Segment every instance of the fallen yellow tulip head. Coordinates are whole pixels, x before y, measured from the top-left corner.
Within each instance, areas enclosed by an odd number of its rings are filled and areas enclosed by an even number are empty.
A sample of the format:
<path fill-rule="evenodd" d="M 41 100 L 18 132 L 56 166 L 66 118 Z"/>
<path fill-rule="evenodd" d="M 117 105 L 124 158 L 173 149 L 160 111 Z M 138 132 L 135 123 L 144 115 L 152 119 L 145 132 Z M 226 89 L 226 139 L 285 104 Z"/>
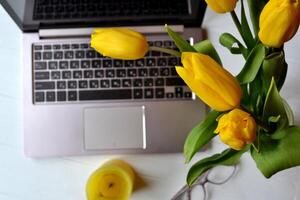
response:
<path fill-rule="evenodd" d="M 239 109 L 235 109 L 229 112 L 230 113 L 225 114 L 219 119 L 217 129 L 216 127 L 215 133 L 219 133 L 220 138 L 224 143 L 228 145 L 233 149 L 237 150 L 241 150 L 245 145 L 251 143 L 255 140 L 256 136 L 256 123 L 249 113 Z"/>
<path fill-rule="evenodd" d="M 95 29 L 91 37 L 91 46 L 97 51 L 103 55 L 106 56 L 117 59 L 129 60 L 133 60 L 138 59 L 144 57 L 148 50 L 148 43 L 146 39 L 142 34 L 137 32 L 130 29 L 120 28 L 103 28 L 101 29 Z"/>
<path fill-rule="evenodd" d="M 278 48 L 282 46 L 286 42 L 292 38 L 296 33 L 298 29 L 300 21 L 300 15 L 299 0 L 270 0 L 265 6 L 261 13 L 259 22 L 260 30 L 258 35 L 263 44 L 270 47 L 274 47 Z"/>
<path fill-rule="evenodd" d="M 188 52 L 183 52 L 181 59 L 184 67 L 177 66 L 176 69 L 177 72 L 180 76 L 190 88 L 201 100 L 212 108 L 217 111 L 226 111 L 234 108 L 239 106 L 242 95 L 242 92 L 238 81 L 227 71 L 223 68 L 214 60 L 210 57 L 204 54 Z"/>
<path fill-rule="evenodd" d="M 213 10 L 218 13 L 224 13 L 233 11 L 236 6 L 237 0 L 205 0 L 208 6 Z"/>

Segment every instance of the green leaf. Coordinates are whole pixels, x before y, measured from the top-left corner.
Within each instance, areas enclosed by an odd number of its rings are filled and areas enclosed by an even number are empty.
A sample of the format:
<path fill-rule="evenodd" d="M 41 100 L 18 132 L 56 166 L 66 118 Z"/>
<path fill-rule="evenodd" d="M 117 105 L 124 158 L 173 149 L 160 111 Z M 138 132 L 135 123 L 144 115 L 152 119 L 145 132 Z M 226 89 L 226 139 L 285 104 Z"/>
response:
<path fill-rule="evenodd" d="M 244 1 L 242 0 L 241 3 L 241 29 L 243 36 L 244 39 L 247 46 L 250 50 L 255 46 L 255 42 L 256 42 L 253 37 L 247 20 L 244 7 Z"/>
<path fill-rule="evenodd" d="M 196 52 L 196 50 L 184 39 L 178 34 L 172 30 L 169 26 L 166 25 L 165 27 L 167 32 L 170 37 L 175 43 L 175 45 L 179 48 L 181 52 Z"/>
<path fill-rule="evenodd" d="M 265 57 L 265 49 L 264 45 L 260 44 L 259 44 L 255 46 L 248 57 L 244 66 L 242 70 L 238 75 L 237 77 L 241 84 L 244 84 L 252 82 L 255 78 Z"/>
<path fill-rule="evenodd" d="M 279 129 L 287 127 L 289 125 L 288 120 L 287 114 L 286 113 L 285 108 L 283 104 L 282 99 L 276 87 L 276 84 L 273 78 L 271 81 L 270 87 L 268 91 L 264 105 L 263 112 L 263 121 L 267 123 L 270 116 L 280 116 L 280 119 L 277 125 L 276 129 Z"/>
<path fill-rule="evenodd" d="M 236 164 L 239 160 L 242 154 L 248 151 L 249 147 L 248 145 L 242 150 L 238 151 L 231 149 L 227 149 L 222 152 L 223 153 L 213 155 L 213 156 L 205 158 L 195 163 L 190 169 L 187 176 L 187 184 L 191 186 L 197 179 L 199 177 L 209 169 L 218 165 L 224 165 L 228 166 Z"/>
<path fill-rule="evenodd" d="M 197 152 L 205 145 L 214 137 L 218 134 L 213 133 L 217 126 L 217 122 L 216 119 L 220 114 L 219 112 L 215 111 L 210 111 L 207 116 L 205 120 L 192 129 L 192 130 L 185 141 L 184 148 L 184 152 L 186 163 L 188 163 L 192 158 L 196 152 Z"/>
<path fill-rule="evenodd" d="M 291 108 L 285 99 L 282 98 L 282 102 L 284 106 L 286 113 L 288 119 L 289 125 L 290 126 L 294 125 L 294 116 L 293 112 Z"/>
<path fill-rule="evenodd" d="M 248 50 L 243 46 L 241 42 L 232 35 L 229 33 L 224 33 L 220 36 L 219 40 L 220 44 L 227 48 L 232 54 L 241 54 L 245 57 L 243 58 L 247 58 L 248 54 Z"/>
<path fill-rule="evenodd" d="M 280 130 L 280 134 L 276 134 L 279 139 L 278 140 L 274 140 L 269 137 L 265 135 L 261 137 L 261 148 L 259 153 L 252 148 L 251 149 L 251 156 L 255 161 L 257 166 L 265 177 L 269 178 L 276 173 L 282 170 L 286 169 L 300 165 L 300 127 L 289 127 L 288 128 Z"/>
<path fill-rule="evenodd" d="M 287 64 L 286 64 L 283 51 L 279 52 L 276 52 L 269 55 L 264 59 L 262 66 L 262 73 L 263 87 L 265 91 L 267 91 L 269 87 L 272 77 L 274 77 L 276 84 L 277 82 L 277 87 L 280 92 L 281 87 L 282 87 L 286 77 L 287 69 Z"/>
<path fill-rule="evenodd" d="M 280 119 L 280 115 L 276 116 L 271 116 L 268 118 L 268 122 L 275 123 L 277 123 Z"/>
<path fill-rule="evenodd" d="M 206 40 L 202 41 L 198 43 L 197 43 L 193 46 L 196 51 L 203 54 L 210 56 L 212 58 L 222 66 L 222 63 L 220 58 L 216 50 L 210 40 Z"/>
<path fill-rule="evenodd" d="M 265 5 L 268 1 L 269 0 L 248 0 L 248 5 L 250 14 L 253 27 L 254 32 L 256 36 L 257 36 L 259 29 L 259 17 L 262 10 Z"/>
<path fill-rule="evenodd" d="M 262 86 L 262 80 L 261 82 L 260 76 L 256 76 L 254 80 L 250 83 L 249 84 L 249 88 L 250 98 L 252 105 L 254 113 L 260 115 L 262 111 L 262 107 L 264 102 L 262 102 L 262 89 L 261 84 Z"/>

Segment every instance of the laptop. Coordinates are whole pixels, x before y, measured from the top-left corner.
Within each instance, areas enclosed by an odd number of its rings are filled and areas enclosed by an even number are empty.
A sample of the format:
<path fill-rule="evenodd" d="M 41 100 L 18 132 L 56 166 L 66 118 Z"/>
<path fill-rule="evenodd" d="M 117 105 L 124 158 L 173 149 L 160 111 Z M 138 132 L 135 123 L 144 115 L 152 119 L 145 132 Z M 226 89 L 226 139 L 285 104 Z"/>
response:
<path fill-rule="evenodd" d="M 23 32 L 22 60 L 22 123 L 25 155 L 32 157 L 103 154 L 138 153 L 163 153 L 182 152 L 186 136 L 193 127 L 202 120 L 206 113 L 206 108 L 194 95 L 177 75 L 174 66 L 180 65 L 180 58 L 157 52 L 150 52 L 142 59 L 131 61 L 116 60 L 103 56 L 95 51 L 90 46 L 90 36 L 94 28 L 105 27 L 126 27 L 131 28 L 144 34 L 151 45 L 176 49 L 175 45 L 167 35 L 164 29 L 166 23 L 192 43 L 202 40 L 201 24 L 205 10 L 205 1 L 193 0 L 54 0 L 0 0 L 1 5 L 3 6 Z"/>

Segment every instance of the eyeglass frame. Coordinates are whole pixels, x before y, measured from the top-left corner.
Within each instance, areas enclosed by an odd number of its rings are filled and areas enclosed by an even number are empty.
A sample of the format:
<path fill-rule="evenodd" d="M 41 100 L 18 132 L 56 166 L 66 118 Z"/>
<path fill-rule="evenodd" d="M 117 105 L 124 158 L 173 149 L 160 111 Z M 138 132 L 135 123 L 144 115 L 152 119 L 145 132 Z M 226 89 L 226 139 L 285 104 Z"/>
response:
<path fill-rule="evenodd" d="M 182 195 L 187 194 L 187 196 L 188 200 L 191 200 L 191 193 L 196 186 L 201 186 L 204 195 L 203 196 L 203 200 L 206 200 L 207 196 L 207 191 L 205 185 L 206 183 L 210 183 L 216 185 L 221 185 L 225 183 L 231 179 L 237 170 L 237 165 L 235 165 L 231 167 L 233 167 L 233 170 L 229 176 L 224 180 L 220 182 L 214 182 L 208 179 L 209 174 L 210 174 L 213 169 L 213 168 L 207 171 L 203 174 L 190 186 L 186 185 L 181 188 L 171 199 L 172 200 L 180 200 L 177 198 L 184 196 Z"/>

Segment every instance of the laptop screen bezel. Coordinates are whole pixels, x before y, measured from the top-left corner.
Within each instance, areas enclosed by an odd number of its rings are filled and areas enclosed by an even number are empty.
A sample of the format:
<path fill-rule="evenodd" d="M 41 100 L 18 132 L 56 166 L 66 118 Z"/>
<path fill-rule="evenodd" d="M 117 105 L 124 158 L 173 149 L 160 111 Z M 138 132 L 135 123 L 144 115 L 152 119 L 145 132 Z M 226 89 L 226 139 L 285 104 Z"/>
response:
<path fill-rule="evenodd" d="M 15 11 L 8 2 L 10 0 L 0 0 L 0 3 L 23 32 L 36 32 L 41 29 L 49 29 L 66 28 L 101 27 L 114 27 L 125 26 L 162 25 L 166 24 L 177 25 L 183 25 L 186 27 L 200 27 L 202 23 L 206 9 L 206 5 L 204 1 L 194 0 L 188 0 L 190 9 L 190 15 L 180 18 L 173 18 L 171 17 L 165 20 L 148 18 L 150 19 L 143 19 L 129 18 L 124 20 L 112 19 L 107 19 L 100 21 L 93 20 L 87 21 L 77 21 L 61 22 L 53 20 L 36 21 L 32 19 L 33 13 L 33 8 L 34 0 L 26 0 L 32 3 L 25 3 L 24 14 L 23 19 L 20 18 Z"/>

